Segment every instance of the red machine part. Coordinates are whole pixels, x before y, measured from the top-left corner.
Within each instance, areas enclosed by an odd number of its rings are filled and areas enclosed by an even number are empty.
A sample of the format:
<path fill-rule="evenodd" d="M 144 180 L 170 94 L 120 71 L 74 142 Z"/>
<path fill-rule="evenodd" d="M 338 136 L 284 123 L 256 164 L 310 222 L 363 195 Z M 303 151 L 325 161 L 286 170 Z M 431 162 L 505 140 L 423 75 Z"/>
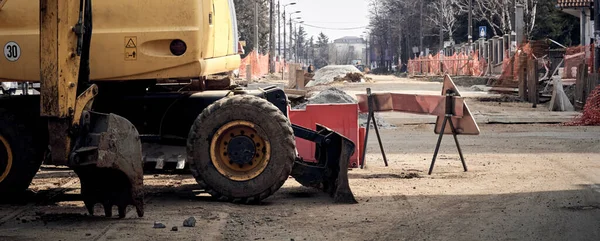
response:
<path fill-rule="evenodd" d="M 327 104 L 323 105 L 309 105 L 303 110 L 289 110 L 289 118 L 292 123 L 315 131 L 316 124 L 320 124 L 329 128 L 343 135 L 353 141 L 356 146 L 356 150 L 354 154 L 350 159 L 349 168 L 357 168 L 359 165 L 359 158 L 364 150 L 362 142 L 364 139 L 365 129 L 359 127 L 358 116 L 358 104 Z M 315 150 L 315 145 L 308 141 L 296 138 L 296 144 L 299 155 L 307 162 L 317 162 L 314 156 Z"/>

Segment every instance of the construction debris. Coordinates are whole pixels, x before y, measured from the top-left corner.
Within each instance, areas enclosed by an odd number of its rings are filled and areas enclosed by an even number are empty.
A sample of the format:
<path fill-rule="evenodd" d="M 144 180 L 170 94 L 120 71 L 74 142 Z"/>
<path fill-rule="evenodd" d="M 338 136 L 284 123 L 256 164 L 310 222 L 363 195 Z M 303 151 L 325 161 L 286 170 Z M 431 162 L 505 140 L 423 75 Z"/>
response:
<path fill-rule="evenodd" d="M 365 76 L 361 73 L 349 73 L 345 75 L 347 76 L 342 77 L 338 77 L 334 78 L 334 82 L 368 82 L 372 80 L 371 78 Z"/>
<path fill-rule="evenodd" d="M 334 87 L 332 87 L 322 91 L 310 98 L 305 102 L 297 105 L 292 108 L 295 109 L 305 109 L 307 105 L 312 104 L 331 104 L 358 103 L 356 99 L 349 95 L 344 91 Z M 376 113 L 375 117 L 378 127 L 385 128 L 390 128 L 395 126 L 388 123 L 381 117 Z M 368 114 L 364 113 L 359 115 L 359 123 L 361 127 L 365 127 L 368 119 Z M 371 127 L 373 127 L 373 123 L 371 123 Z"/>
<path fill-rule="evenodd" d="M 563 88 L 563 86 L 562 82 L 560 78 L 556 78 L 555 80 L 554 78 L 554 89 L 550 103 L 549 108 L 550 111 L 574 111 L 574 108 L 569 99 Z"/>
<path fill-rule="evenodd" d="M 319 85 L 325 85 L 330 84 L 336 81 L 361 82 L 367 81 L 361 71 L 354 66 L 350 65 L 331 65 L 322 68 L 316 71 L 312 81 L 308 82 L 307 87 L 311 87 Z M 347 75 L 351 73 L 353 75 Z"/>

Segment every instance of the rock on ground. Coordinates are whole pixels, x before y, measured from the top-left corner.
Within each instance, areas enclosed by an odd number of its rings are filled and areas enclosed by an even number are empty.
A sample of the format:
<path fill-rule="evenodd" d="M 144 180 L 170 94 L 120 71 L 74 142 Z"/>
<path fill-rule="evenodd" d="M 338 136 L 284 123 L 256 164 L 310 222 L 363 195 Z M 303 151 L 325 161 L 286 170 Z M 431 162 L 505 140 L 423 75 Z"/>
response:
<path fill-rule="evenodd" d="M 154 226 L 152 227 L 160 229 L 166 228 L 166 225 L 160 222 L 154 222 Z"/>
<path fill-rule="evenodd" d="M 189 218 L 185 220 L 184 219 L 183 226 L 186 227 L 195 227 L 196 223 L 196 219 L 193 217 L 191 217 Z"/>

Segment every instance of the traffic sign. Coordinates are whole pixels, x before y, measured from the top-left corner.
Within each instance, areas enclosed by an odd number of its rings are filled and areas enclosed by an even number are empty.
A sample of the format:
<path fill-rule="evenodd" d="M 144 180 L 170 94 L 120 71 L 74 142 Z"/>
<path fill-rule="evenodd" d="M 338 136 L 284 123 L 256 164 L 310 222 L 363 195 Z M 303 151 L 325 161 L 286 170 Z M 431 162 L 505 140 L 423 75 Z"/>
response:
<path fill-rule="evenodd" d="M 479 37 L 482 38 L 486 38 L 487 34 L 487 27 L 485 26 L 479 26 Z"/>

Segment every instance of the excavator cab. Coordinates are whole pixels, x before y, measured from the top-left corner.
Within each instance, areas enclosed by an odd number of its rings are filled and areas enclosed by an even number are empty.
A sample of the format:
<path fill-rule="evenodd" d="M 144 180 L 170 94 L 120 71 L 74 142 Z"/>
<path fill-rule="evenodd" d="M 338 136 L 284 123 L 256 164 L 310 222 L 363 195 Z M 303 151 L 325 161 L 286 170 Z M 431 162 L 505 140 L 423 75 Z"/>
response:
<path fill-rule="evenodd" d="M 0 97 L 0 193 L 17 193 L 27 188 L 41 163 L 68 166 L 80 177 L 83 200 L 89 212 L 93 214 L 95 204 L 100 203 L 104 206 L 106 216 L 112 216 L 111 207 L 117 205 L 120 218 L 125 217 L 127 205 L 135 205 L 138 216 L 144 216 L 143 170 L 152 161 L 159 163 L 176 163 L 178 167 L 188 167 L 200 187 L 217 199 L 241 203 L 257 203 L 275 193 L 291 175 L 304 185 L 320 188 L 334 196 L 337 202 L 350 203 L 356 202 L 349 187 L 347 173 L 348 161 L 355 149 L 354 143 L 341 135 L 321 126 L 313 130 L 291 124 L 287 116 L 288 101 L 284 92 L 277 88 L 254 90 L 229 87 L 229 81 L 209 77 L 239 69 L 240 62 L 234 1 L 198 0 L 146 1 L 144 6 L 134 6 L 132 1 L 52 0 L 28 1 L 0 0 L 0 42 L 6 42 L 5 58 L 0 60 L 0 81 L 40 82 L 40 95 Z M 297 156 L 294 137 L 306 139 L 317 144 L 316 163 L 307 163 Z"/>

